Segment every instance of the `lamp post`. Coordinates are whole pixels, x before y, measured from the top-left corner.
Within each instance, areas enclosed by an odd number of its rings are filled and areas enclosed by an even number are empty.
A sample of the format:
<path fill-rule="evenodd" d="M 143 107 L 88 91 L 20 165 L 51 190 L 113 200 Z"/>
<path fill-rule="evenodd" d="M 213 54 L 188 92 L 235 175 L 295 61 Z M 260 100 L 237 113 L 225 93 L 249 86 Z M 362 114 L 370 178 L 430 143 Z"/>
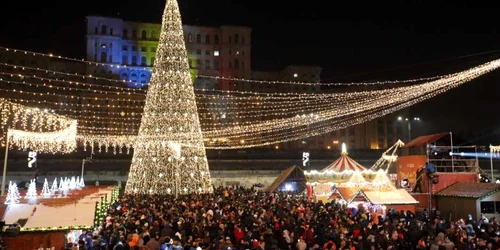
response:
<path fill-rule="evenodd" d="M 419 117 L 415 117 L 411 119 L 407 118 L 402 118 L 404 117 L 399 116 L 397 120 L 401 122 L 405 122 L 407 123 L 408 135 L 408 142 L 411 141 L 411 123 L 414 122 L 419 122 L 420 120 L 420 118 Z"/>
<path fill-rule="evenodd" d="M 82 180 L 84 175 L 84 171 L 85 163 L 87 162 L 91 162 L 93 158 L 91 157 L 95 154 L 93 153 L 91 153 L 90 157 L 87 157 L 82 160 L 81 176 Z"/>

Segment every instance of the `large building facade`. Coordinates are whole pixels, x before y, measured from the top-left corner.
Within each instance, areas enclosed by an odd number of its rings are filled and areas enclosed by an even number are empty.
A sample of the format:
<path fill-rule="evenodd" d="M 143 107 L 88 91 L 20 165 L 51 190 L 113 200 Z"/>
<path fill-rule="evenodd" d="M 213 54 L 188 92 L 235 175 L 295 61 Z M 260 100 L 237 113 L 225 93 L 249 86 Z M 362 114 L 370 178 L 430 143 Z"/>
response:
<path fill-rule="evenodd" d="M 161 24 L 151 23 L 129 22 L 116 18 L 93 16 L 88 16 L 86 22 L 86 59 L 90 61 L 109 63 L 108 68 L 100 66 L 89 68 L 89 73 L 100 74 L 112 74 L 128 83 L 132 87 L 142 87 L 148 83 L 151 76 L 151 69 L 154 64 L 156 51 L 161 28 Z M 251 74 L 251 29 L 247 27 L 233 26 L 209 27 L 184 25 L 183 26 L 190 67 L 195 70 L 197 75 L 206 76 L 214 76 L 232 78 L 249 78 Z M 226 89 L 230 88 L 228 82 L 199 77 L 196 82 L 197 88 L 213 88 Z"/>

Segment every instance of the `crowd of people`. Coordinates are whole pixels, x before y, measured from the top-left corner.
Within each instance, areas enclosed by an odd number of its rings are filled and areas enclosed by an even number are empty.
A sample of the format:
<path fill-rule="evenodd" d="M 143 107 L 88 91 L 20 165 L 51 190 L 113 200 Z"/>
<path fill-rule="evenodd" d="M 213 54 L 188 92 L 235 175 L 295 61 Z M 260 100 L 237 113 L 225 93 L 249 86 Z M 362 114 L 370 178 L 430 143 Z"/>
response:
<path fill-rule="evenodd" d="M 95 250 L 128 250 L 132 249 L 153 250 L 302 250 L 325 250 L 346 249 L 350 250 L 379 249 L 447 249 L 499 249 L 500 228 L 495 218 L 482 218 L 475 220 L 470 217 L 451 222 L 434 213 L 430 214 L 426 211 L 418 215 L 410 211 L 396 211 L 392 209 L 383 214 L 376 209 L 363 206 L 349 207 L 334 201 L 326 203 L 310 201 L 301 193 L 277 192 L 269 193 L 243 188 L 217 188 L 213 194 L 193 194 L 176 197 L 148 195 L 123 195 L 109 207 L 106 219 L 97 230 L 85 232 L 80 238 L 78 249 Z"/>

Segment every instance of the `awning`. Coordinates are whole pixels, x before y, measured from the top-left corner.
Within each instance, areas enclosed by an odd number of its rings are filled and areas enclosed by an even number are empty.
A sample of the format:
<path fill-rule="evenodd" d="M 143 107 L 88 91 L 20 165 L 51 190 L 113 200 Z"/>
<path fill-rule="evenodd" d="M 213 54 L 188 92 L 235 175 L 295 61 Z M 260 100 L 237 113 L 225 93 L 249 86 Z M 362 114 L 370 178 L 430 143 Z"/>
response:
<path fill-rule="evenodd" d="M 432 143 L 440 139 L 445 136 L 450 134 L 450 132 L 442 132 L 444 133 L 433 134 L 421 136 L 409 142 L 404 145 L 404 148 L 415 147 L 425 146 L 430 143 Z"/>

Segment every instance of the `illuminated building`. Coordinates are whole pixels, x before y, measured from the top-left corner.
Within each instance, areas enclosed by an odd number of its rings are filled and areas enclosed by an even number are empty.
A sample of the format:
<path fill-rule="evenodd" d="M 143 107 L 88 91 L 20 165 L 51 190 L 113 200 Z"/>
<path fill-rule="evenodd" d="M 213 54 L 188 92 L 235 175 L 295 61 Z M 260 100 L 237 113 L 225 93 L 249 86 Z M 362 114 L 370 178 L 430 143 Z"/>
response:
<path fill-rule="evenodd" d="M 86 21 L 86 39 L 87 43 L 86 54 L 86 59 L 90 61 L 118 64 L 126 67 L 91 67 L 88 73 L 101 74 L 111 73 L 123 80 L 129 81 L 128 86 L 139 87 L 148 83 L 151 75 L 151 68 L 154 63 L 161 25 L 157 23 L 128 22 L 119 18 L 88 16 Z M 218 76 L 236 78 L 249 78 L 251 74 L 251 29 L 247 27 L 233 26 L 210 27 L 183 25 L 185 43 L 187 48 L 190 67 L 196 70 L 198 75 Z M 197 79 L 196 88 L 210 88 L 229 89 L 228 83 L 223 81 L 216 82 L 209 79 Z"/>

